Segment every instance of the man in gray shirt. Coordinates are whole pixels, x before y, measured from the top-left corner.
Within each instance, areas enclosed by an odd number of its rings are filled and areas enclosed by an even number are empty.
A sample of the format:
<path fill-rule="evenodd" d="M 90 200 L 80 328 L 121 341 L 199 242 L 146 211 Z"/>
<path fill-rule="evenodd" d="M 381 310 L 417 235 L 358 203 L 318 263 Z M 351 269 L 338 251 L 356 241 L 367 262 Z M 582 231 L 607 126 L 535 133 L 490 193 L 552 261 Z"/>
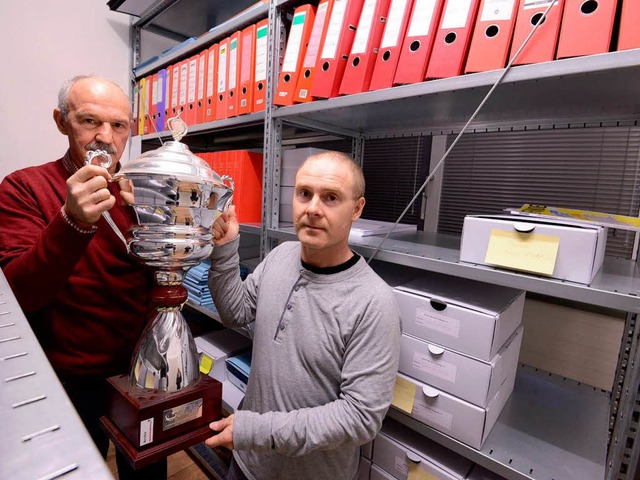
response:
<path fill-rule="evenodd" d="M 239 327 L 255 321 L 251 372 L 243 405 L 235 414 L 209 425 L 218 434 L 205 441 L 210 447 L 223 446 L 235 451 L 230 477 L 254 480 L 277 479 L 351 480 L 356 477 L 361 446 L 374 438 L 391 403 L 399 358 L 400 319 L 391 289 L 347 243 L 351 224 L 360 217 L 364 206 L 364 178 L 360 167 L 347 155 L 337 152 L 324 152 L 308 158 L 300 167 L 296 176 L 293 204 L 294 223 L 299 241 L 283 243 L 269 253 L 244 283 L 239 276 L 238 236 L 239 228 L 234 206 L 213 225 L 214 247 L 209 275 L 209 287 L 223 323 L 230 327 Z"/>

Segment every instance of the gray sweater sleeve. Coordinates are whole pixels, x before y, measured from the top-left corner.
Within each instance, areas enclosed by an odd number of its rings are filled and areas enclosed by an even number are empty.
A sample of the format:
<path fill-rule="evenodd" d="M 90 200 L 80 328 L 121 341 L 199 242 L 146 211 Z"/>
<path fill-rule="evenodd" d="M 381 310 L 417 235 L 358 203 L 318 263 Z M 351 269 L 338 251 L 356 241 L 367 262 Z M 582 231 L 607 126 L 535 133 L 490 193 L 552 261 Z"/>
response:
<path fill-rule="evenodd" d="M 239 237 L 222 246 L 215 246 L 210 256 L 211 266 L 208 276 L 208 282 L 214 303 L 224 325 L 231 328 L 241 327 L 247 325 L 255 319 L 257 288 L 251 276 L 244 282 L 240 277 L 238 248 L 239 244 Z"/>

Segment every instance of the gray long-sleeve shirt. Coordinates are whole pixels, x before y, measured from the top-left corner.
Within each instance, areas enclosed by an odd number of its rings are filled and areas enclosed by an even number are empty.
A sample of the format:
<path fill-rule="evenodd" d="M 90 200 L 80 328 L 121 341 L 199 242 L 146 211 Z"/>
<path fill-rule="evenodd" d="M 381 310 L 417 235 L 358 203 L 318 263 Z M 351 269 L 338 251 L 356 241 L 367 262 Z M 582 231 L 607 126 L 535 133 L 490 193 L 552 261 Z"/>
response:
<path fill-rule="evenodd" d="M 211 257 L 209 284 L 215 304 L 225 325 L 235 327 L 255 321 L 251 372 L 243 407 L 235 413 L 233 438 L 236 460 L 250 479 L 334 480 L 354 478 L 358 467 L 360 446 L 375 437 L 391 402 L 399 358 L 400 319 L 391 289 L 369 266 L 363 258 L 347 270 L 327 275 L 313 273 L 302 267 L 300 242 L 287 242 L 274 249 L 243 283 L 239 277 L 238 239 L 220 247 L 215 247 Z"/>

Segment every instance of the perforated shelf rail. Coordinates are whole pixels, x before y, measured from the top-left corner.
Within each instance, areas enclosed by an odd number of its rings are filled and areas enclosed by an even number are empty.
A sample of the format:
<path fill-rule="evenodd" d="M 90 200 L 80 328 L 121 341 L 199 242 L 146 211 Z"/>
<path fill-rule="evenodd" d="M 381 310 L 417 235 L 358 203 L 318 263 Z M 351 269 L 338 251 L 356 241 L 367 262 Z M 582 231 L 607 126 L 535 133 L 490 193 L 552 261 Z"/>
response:
<path fill-rule="evenodd" d="M 114 479 L 107 466 L 92 441 L 47 359 L 7 282 L 4 275 L 0 270 L 0 432 L 0 478 L 15 480 L 60 480 Z"/>

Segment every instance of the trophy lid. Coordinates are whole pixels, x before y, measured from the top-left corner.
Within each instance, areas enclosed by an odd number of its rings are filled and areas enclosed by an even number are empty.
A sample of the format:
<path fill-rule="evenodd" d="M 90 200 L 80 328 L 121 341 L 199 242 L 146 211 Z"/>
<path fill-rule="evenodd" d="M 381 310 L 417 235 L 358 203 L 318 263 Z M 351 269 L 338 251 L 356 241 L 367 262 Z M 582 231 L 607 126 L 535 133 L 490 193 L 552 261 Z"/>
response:
<path fill-rule="evenodd" d="M 187 145 L 179 141 L 186 132 L 187 126 L 178 116 L 167 121 L 170 130 L 174 139 L 165 143 L 157 149 L 146 152 L 137 158 L 123 165 L 117 175 L 129 178 L 139 177 L 150 178 L 163 178 L 170 177 L 182 181 L 200 184 L 205 183 L 224 186 L 224 180 L 202 159 L 192 153 Z"/>

